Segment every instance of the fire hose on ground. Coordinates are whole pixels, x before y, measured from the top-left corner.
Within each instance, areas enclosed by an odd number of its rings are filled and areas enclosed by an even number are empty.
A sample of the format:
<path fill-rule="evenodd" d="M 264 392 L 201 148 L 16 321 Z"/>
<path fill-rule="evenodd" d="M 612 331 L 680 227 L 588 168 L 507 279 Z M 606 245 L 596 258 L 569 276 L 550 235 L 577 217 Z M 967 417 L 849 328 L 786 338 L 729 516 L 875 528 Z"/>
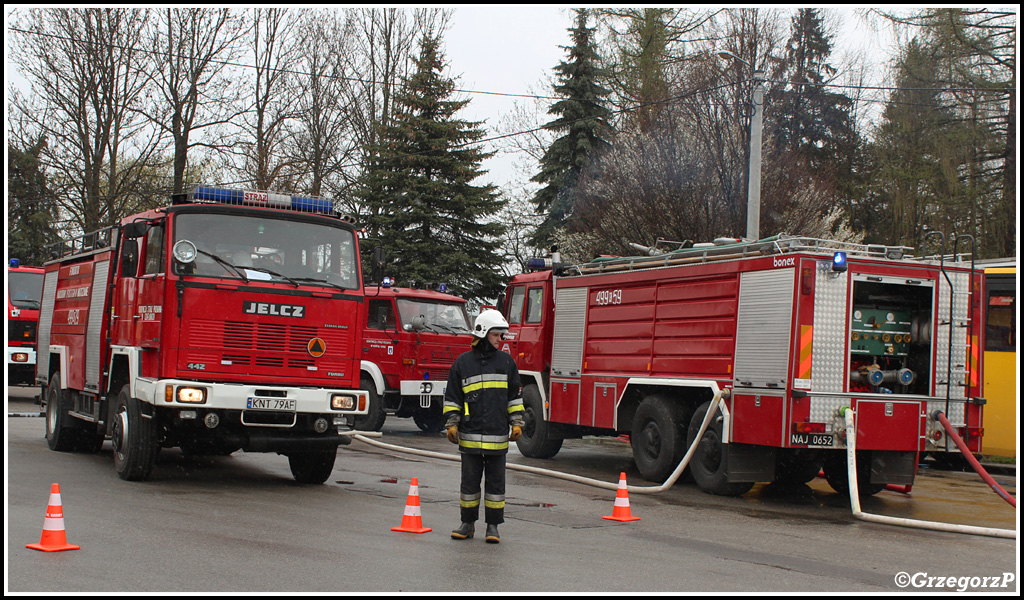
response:
<path fill-rule="evenodd" d="M 855 432 L 852 409 L 845 409 L 848 435 L 847 457 L 850 482 L 851 505 L 854 517 L 858 519 L 885 524 L 938 530 L 942 531 L 1016 539 L 1016 531 L 914 520 L 863 513 L 860 509 L 859 492 L 856 479 Z M 654 494 L 668 490 L 675 484 L 689 463 L 696 448 L 719 408 L 728 416 L 728 410 L 722 397 L 729 392 L 720 390 L 715 395 L 692 443 L 676 468 L 663 484 L 656 486 L 627 486 L 629 493 Z M 508 469 L 552 477 L 609 490 L 617 490 L 619 484 L 531 466 L 507 463 Z M 459 455 L 409 448 L 372 440 L 362 435 L 354 435 L 353 439 L 381 448 L 409 454 L 458 462 L 462 459 Z"/>
<path fill-rule="evenodd" d="M 1012 539 L 1017 539 L 1016 531 L 1010 530 L 926 521 L 904 518 L 891 517 L 861 512 L 857 477 L 856 450 L 856 430 L 854 420 L 854 411 L 846 406 L 842 411 L 845 415 L 847 435 L 847 462 L 850 498 L 854 517 L 861 520 L 884 524 L 948 532 L 969 534 Z M 947 420 L 944 425 L 950 430 Z"/>

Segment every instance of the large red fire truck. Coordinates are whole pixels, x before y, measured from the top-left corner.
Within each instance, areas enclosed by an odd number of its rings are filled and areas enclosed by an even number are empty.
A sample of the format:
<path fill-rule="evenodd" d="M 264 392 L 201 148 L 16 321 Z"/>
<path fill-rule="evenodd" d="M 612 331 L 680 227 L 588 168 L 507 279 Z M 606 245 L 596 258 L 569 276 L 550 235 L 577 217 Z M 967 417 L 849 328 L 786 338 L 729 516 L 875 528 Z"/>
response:
<path fill-rule="evenodd" d="M 106 437 L 112 441 L 115 471 L 125 480 L 147 479 L 160 448 L 177 446 L 190 453 L 273 452 L 286 455 L 296 481 L 321 484 L 332 472 L 339 444 L 349 443 L 353 418 L 366 413 L 367 393 L 360 390 L 357 345 L 361 337 L 364 308 L 357 240 L 352 223 L 337 216 L 328 200 L 271 193 L 202 187 L 172 198 L 172 205 L 124 218 L 120 224 L 55 246 L 56 258 L 45 265 L 36 380 L 43 389 L 47 441 L 51 449 L 97 451 Z"/>
<path fill-rule="evenodd" d="M 437 290 L 393 286 L 390 278 L 384 278 L 379 286 L 366 286 L 367 319 L 362 340 L 361 387 L 369 392 L 369 413 L 356 419 L 356 428 L 363 430 L 380 430 L 388 413 L 398 417 L 411 417 L 421 430 L 431 432 L 440 431 L 443 427 L 442 409 L 449 369 L 459 355 L 470 349 L 472 338 L 464 299 L 443 292 L 443 285 Z"/>
<path fill-rule="evenodd" d="M 36 338 L 43 279 L 43 268 L 21 266 L 19 259 L 11 259 L 8 270 L 7 349 L 7 357 L 8 385 L 31 385 L 34 380 L 36 357 Z"/>
<path fill-rule="evenodd" d="M 726 402 L 696 446 L 688 468 L 697 484 L 706 492 L 724 495 L 744 494 L 757 482 L 808 482 L 823 468 L 829 484 L 838 491 L 847 491 L 843 406 L 855 409 L 860 489 L 873 494 L 889 483 L 912 484 L 921 453 L 957 451 L 933 413 L 940 410 L 955 424 L 973 451 L 980 451 L 982 414 L 979 303 L 983 297 L 983 273 L 967 260 L 968 252 L 930 259 L 910 257 L 911 248 L 852 244 L 781 235 L 749 243 L 734 239 L 702 244 L 681 243 L 667 251 L 648 249 L 653 255 L 630 258 L 606 258 L 571 267 L 549 258 L 532 263 L 542 268 L 513 277 L 502 301 L 510 329 L 505 349 L 516 358 L 522 375 L 527 424 L 517 446 L 528 457 L 553 457 L 566 437 L 628 434 L 637 468 L 644 478 L 660 482 L 670 475 L 694 440 L 713 398 L 721 392 Z"/>

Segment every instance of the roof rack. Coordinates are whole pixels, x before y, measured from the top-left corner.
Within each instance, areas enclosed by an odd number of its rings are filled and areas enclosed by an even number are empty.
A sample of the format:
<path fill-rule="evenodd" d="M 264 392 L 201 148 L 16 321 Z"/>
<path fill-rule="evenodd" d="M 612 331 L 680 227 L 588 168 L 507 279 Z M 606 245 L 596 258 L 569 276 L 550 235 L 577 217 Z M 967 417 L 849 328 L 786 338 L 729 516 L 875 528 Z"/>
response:
<path fill-rule="evenodd" d="M 115 241 L 115 226 L 109 226 L 102 229 L 70 238 L 44 246 L 45 256 L 52 260 L 99 251 L 111 247 Z"/>
<path fill-rule="evenodd" d="M 849 255 L 895 260 L 913 257 L 909 254 L 914 248 L 903 246 L 888 246 L 872 244 L 864 244 L 789 235 L 782 233 L 775 236 L 754 241 L 731 242 L 732 238 L 722 238 L 716 243 L 698 244 L 649 256 L 625 257 L 599 257 L 588 263 L 568 267 L 581 275 L 655 268 L 679 265 L 704 263 L 723 260 L 731 260 L 796 252 L 845 252 Z M 680 246 L 687 246 L 687 242 L 673 242 L 659 239 L 652 252 L 656 252 L 657 244 L 676 244 Z"/>

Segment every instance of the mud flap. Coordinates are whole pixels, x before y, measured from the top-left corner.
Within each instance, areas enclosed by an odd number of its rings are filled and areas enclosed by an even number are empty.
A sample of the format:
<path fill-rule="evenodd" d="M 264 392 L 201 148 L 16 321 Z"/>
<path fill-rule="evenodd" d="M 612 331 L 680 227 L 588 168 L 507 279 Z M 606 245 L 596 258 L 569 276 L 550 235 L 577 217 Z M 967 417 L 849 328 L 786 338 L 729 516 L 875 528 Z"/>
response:
<path fill-rule="evenodd" d="M 733 442 L 722 446 L 727 460 L 726 470 L 729 483 L 752 482 L 769 482 L 774 480 L 776 459 L 775 454 L 775 448 Z"/>

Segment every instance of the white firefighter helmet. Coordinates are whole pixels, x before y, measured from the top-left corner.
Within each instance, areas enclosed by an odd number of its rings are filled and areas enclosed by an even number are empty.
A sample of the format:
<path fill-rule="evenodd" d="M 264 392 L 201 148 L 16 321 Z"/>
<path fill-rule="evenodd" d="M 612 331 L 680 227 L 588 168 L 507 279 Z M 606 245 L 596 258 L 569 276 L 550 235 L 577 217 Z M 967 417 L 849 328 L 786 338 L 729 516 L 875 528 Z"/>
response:
<path fill-rule="evenodd" d="M 475 321 L 473 332 L 474 336 L 482 339 L 487 337 L 488 333 L 493 329 L 498 329 L 503 333 L 508 331 L 509 325 L 505 319 L 499 311 L 492 309 L 486 309 L 479 314 Z"/>

